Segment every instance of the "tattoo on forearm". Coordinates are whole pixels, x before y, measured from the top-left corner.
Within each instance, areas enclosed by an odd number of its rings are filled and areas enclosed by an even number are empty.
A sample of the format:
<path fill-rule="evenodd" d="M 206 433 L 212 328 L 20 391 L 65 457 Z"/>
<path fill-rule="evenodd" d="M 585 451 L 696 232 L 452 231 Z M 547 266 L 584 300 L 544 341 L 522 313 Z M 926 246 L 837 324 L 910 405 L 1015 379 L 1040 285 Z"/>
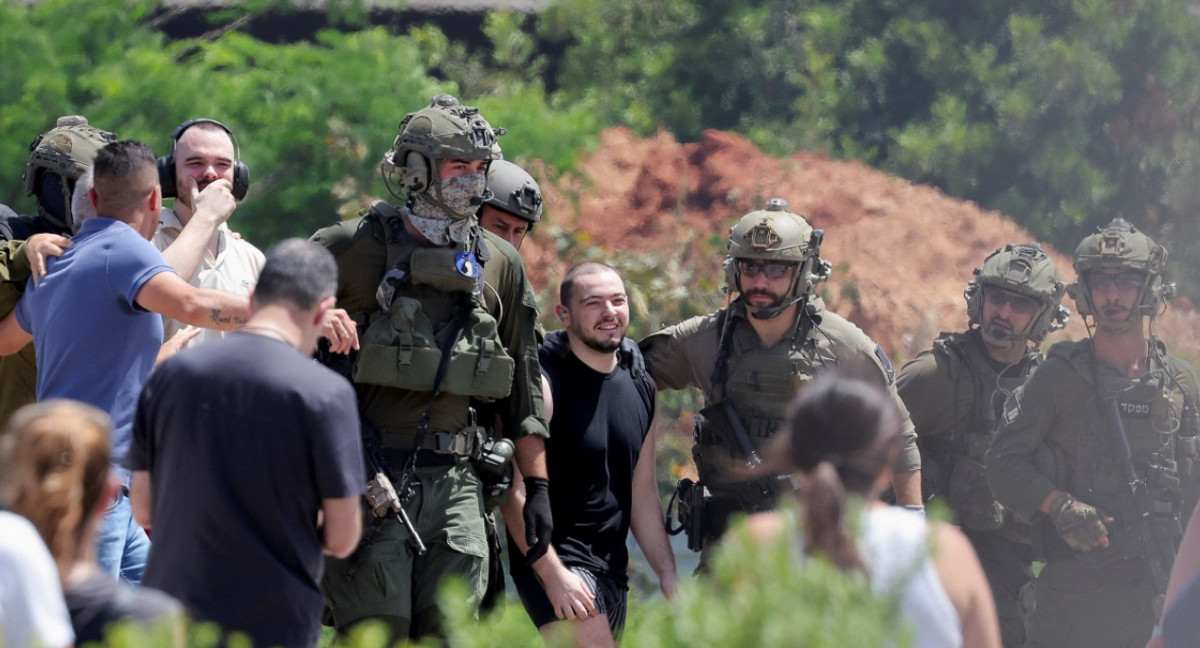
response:
<path fill-rule="evenodd" d="M 247 323 L 248 319 L 224 314 L 221 309 L 211 309 L 211 313 L 210 318 L 213 323 L 218 325 L 227 324 L 243 324 Z"/>

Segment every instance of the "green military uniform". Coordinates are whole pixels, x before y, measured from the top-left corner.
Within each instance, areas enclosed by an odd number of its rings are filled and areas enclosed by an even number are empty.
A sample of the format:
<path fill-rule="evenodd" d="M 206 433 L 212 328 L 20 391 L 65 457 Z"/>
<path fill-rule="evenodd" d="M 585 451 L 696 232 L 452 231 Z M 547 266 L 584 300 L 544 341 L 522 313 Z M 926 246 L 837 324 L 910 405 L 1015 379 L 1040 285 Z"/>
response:
<path fill-rule="evenodd" d="M 34 346 L 31 342 L 16 353 L 0 359 L 0 384 L 3 388 L 0 392 L 0 421 L 6 421 L 18 408 L 36 401 L 36 388 L 37 372 Z M 0 316 L 6 315 L 12 311 L 23 294 L 27 282 L 31 274 L 30 266 L 24 252 L 25 241 L 4 241 L 0 248 Z"/>
<path fill-rule="evenodd" d="M 922 460 L 923 494 L 944 500 L 975 549 L 993 592 L 1005 647 L 1024 646 L 1026 606 L 1021 603 L 1022 589 L 1033 580 L 1028 524 L 1017 520 L 995 501 L 985 479 L 985 454 L 994 436 L 1006 397 L 1022 384 L 1041 358 L 1033 349 L 1013 365 L 991 359 L 979 328 L 959 333 L 945 333 L 898 372 L 897 389 L 915 423 Z"/>
<path fill-rule="evenodd" d="M 747 431 L 750 443 L 758 452 L 783 424 L 787 409 L 798 391 L 820 371 L 835 370 L 876 380 L 888 390 L 903 413 L 904 407 L 895 391 L 890 365 L 880 348 L 854 324 L 824 308 L 823 300 L 814 295 L 800 305 L 802 312 L 796 324 L 775 346 L 765 349 L 749 322 L 742 299 L 712 314 L 691 319 L 648 336 L 640 344 L 650 372 L 660 389 L 700 388 L 708 408 L 728 400 Z M 712 433 L 701 424 L 693 450 L 701 481 L 712 495 L 711 506 L 705 505 L 705 538 L 719 538 L 733 513 L 773 509 L 775 497 L 791 486 L 775 478 L 769 492 L 733 473 L 745 464 L 746 456 L 736 440 Z M 921 468 L 913 424 L 906 415 L 902 433 L 906 441 L 892 468 L 899 473 Z M 713 381 L 725 326 L 732 327 L 728 334 L 726 369 Z"/>
<path fill-rule="evenodd" d="M 1046 564 L 1036 581 L 1036 605 L 1030 630 L 1030 646 L 1050 648 L 1143 646 L 1157 620 L 1151 604 L 1158 593 L 1146 556 L 1147 546 L 1134 540 L 1128 520 L 1117 519 L 1107 526 L 1110 545 L 1083 552 L 1070 550 L 1039 507 L 1053 490 L 1062 490 L 1110 515 L 1118 509 L 1119 496 L 1127 485 L 1122 477 L 1117 442 L 1104 412 L 1108 397 L 1115 397 L 1137 475 L 1147 483 L 1156 514 L 1176 514 L 1183 523 L 1195 503 L 1200 464 L 1196 464 L 1197 380 L 1193 369 L 1185 362 L 1167 354 L 1163 343 L 1153 338 L 1150 371 L 1133 379 L 1098 360 L 1091 340 L 1058 343 L 1051 348 L 1045 361 L 1005 405 L 1004 420 L 987 456 L 988 481 L 997 500 L 1018 515 L 1035 521 L 1034 542 Z"/>
<path fill-rule="evenodd" d="M 424 448 L 431 449 L 431 439 L 445 439 L 445 449 L 419 452 L 414 494 L 405 507 L 428 550 L 424 556 L 417 557 L 402 526 L 393 518 L 376 519 L 365 509 L 364 544 L 349 560 L 328 560 L 323 586 L 337 628 L 367 617 L 387 620 L 399 635 L 423 636 L 437 631 L 436 598 L 438 585 L 449 575 L 466 579 L 477 604 L 485 589 L 487 549 L 481 481 L 469 458 L 472 441 L 455 435 L 473 424 L 469 409 L 474 399 L 485 398 L 442 383 L 442 392 L 431 405 L 432 392 L 372 384 L 378 378 L 364 375 L 364 365 L 378 369 L 385 355 L 394 365 L 398 347 L 379 340 L 376 332 L 386 330 L 390 315 L 383 313 L 376 295 L 386 274 L 403 267 L 398 276 L 419 274 L 417 256 L 423 251 L 455 249 L 420 246 L 404 231 L 401 212 L 379 202 L 370 214 L 320 230 L 312 238 L 335 254 L 339 272 L 338 301 L 360 324 L 371 323 L 363 336 L 356 378 L 360 410 L 365 420 L 380 432 L 385 453 L 394 470 L 413 449 L 421 416 L 428 410 L 430 418 Z M 498 340 L 513 361 L 510 393 L 496 404 L 508 437 L 517 438 L 527 435 L 548 436 L 543 414 L 535 332 L 536 303 L 518 253 L 507 243 L 475 226 L 478 256 L 483 263 L 482 309 L 496 319 Z M 434 332 L 459 315 L 463 295 L 402 279 L 396 282 L 390 312 L 399 313 L 402 303 L 418 303 Z"/>

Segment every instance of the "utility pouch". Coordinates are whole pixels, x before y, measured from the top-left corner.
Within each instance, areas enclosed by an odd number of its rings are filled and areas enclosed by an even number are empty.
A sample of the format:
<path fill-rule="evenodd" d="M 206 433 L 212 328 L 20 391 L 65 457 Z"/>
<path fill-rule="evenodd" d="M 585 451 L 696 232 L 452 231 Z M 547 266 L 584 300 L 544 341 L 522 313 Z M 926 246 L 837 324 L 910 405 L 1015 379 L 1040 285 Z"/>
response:
<path fill-rule="evenodd" d="M 354 382 L 380 385 L 415 391 L 431 391 L 442 353 L 429 320 L 423 312 L 419 300 L 407 297 L 396 297 L 386 318 L 379 318 L 368 327 L 363 336 L 359 358 L 354 374 Z"/>
<path fill-rule="evenodd" d="M 961 524 L 966 528 L 982 531 L 992 531 L 1002 527 L 1005 519 L 1003 507 L 994 499 L 986 480 L 986 472 L 983 463 L 964 456 L 959 456 L 953 466 L 947 488 L 947 503 L 951 510 L 955 512 Z"/>
<path fill-rule="evenodd" d="M 481 307 L 476 306 L 471 310 L 461 336 L 454 346 L 442 387 L 445 392 L 485 399 L 499 399 L 507 397 L 511 390 L 516 365 L 500 341 L 497 322 L 492 315 Z"/>
<path fill-rule="evenodd" d="M 411 253 L 409 270 L 411 282 L 415 285 L 427 285 L 444 292 L 458 292 L 473 293 L 477 287 L 477 276 L 468 276 L 459 271 L 456 262 L 459 252 L 452 248 L 438 247 L 421 247 Z"/>
<path fill-rule="evenodd" d="M 487 436 L 481 445 L 477 457 L 473 458 L 476 469 L 481 479 L 486 510 L 493 510 L 507 499 L 513 484 L 514 471 L 512 462 L 516 447 L 510 439 Z"/>

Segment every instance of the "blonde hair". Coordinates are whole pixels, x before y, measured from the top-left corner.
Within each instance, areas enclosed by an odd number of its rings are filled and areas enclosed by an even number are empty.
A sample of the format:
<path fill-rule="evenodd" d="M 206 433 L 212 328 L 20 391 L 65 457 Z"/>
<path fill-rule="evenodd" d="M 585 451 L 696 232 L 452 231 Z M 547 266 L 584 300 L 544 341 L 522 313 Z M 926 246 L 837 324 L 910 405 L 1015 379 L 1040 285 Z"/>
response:
<path fill-rule="evenodd" d="M 32 522 L 55 558 L 61 578 L 65 578 L 83 542 L 91 516 L 105 491 L 109 472 L 111 420 L 105 412 L 89 405 L 64 399 L 52 399 L 23 407 L 11 417 L 0 446 L 0 463 L 3 467 L 3 497 L 9 509 Z"/>

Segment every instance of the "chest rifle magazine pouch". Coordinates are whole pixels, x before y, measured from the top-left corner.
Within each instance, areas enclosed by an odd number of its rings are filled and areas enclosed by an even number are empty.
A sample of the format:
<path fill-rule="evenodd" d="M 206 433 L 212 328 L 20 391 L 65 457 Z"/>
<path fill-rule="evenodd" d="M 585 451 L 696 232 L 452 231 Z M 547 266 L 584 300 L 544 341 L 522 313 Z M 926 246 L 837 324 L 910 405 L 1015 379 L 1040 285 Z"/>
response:
<path fill-rule="evenodd" d="M 476 303 L 470 313 L 461 336 L 454 347 L 442 388 L 449 393 L 487 399 L 499 399 L 507 397 L 510 393 L 516 364 L 500 342 L 496 318 Z"/>
<path fill-rule="evenodd" d="M 458 252 L 454 248 L 434 247 L 423 247 L 412 251 L 410 259 L 410 268 L 411 280 L 414 285 L 427 285 L 444 292 L 462 292 L 470 294 L 476 290 L 478 278 L 461 274 L 456 263 Z"/>
<path fill-rule="evenodd" d="M 432 326 L 423 312 L 419 301 L 408 297 L 396 297 L 387 317 L 381 317 L 371 324 L 364 333 L 358 363 L 354 372 L 354 382 L 386 386 L 415 391 L 431 391 L 441 355 Z"/>

